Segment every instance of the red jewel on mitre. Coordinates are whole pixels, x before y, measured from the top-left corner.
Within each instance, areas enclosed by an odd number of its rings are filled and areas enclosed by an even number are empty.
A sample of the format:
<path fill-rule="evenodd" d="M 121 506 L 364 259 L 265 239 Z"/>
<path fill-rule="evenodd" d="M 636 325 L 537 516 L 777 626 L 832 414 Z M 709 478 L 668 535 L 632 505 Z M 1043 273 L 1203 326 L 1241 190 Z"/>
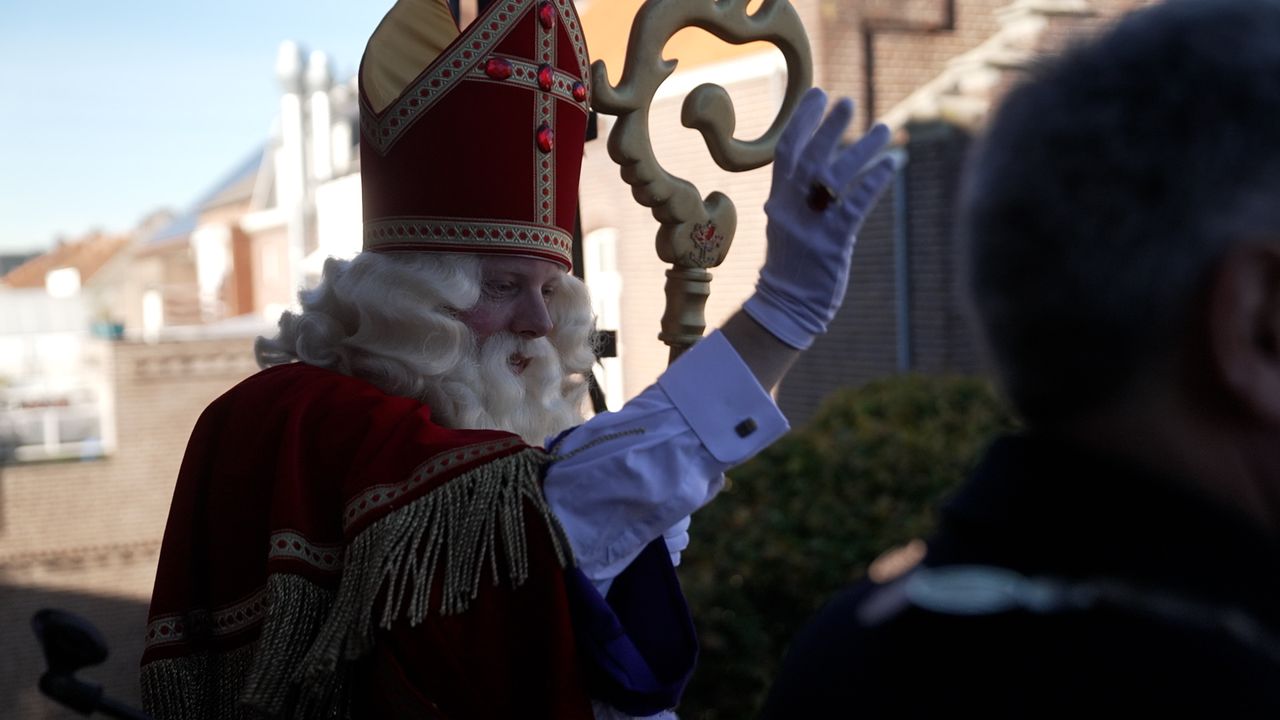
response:
<path fill-rule="evenodd" d="M 501 58 L 491 58 L 486 62 L 485 69 L 486 74 L 491 78 L 497 80 L 506 80 L 512 75 L 513 69 L 512 65 L 508 60 Z"/>
<path fill-rule="evenodd" d="M 554 148 L 554 142 L 555 136 L 554 131 L 549 124 L 545 123 L 537 129 L 536 142 L 540 150 L 544 153 L 550 153 Z"/>
<path fill-rule="evenodd" d="M 538 13 L 540 22 L 544 29 L 549 30 L 553 28 L 555 22 L 556 10 L 551 0 L 543 0 L 539 4 Z"/>
<path fill-rule="evenodd" d="M 361 166 L 366 250 L 462 252 L 532 256 L 570 267 L 578 185 L 587 120 L 588 60 L 580 22 L 571 0 L 497 0 L 440 52 L 425 53 L 408 86 L 385 107 L 375 108 L 363 89 L 365 66 L 361 78 Z M 376 30 L 364 59 L 367 66 L 380 36 Z M 392 8 L 380 29 L 399 17 Z"/>

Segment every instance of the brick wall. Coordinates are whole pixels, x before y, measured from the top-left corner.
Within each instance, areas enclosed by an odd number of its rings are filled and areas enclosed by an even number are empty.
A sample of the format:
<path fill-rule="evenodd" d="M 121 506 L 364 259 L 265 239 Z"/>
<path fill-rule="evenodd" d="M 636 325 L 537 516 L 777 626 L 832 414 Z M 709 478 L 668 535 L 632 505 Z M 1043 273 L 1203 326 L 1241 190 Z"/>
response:
<path fill-rule="evenodd" d="M 1052 19 L 1041 40 L 1040 47 L 1043 51 L 1051 52 L 1061 48 L 1073 41 L 1083 38 L 1104 28 L 1126 12 L 1148 5 L 1153 4 L 1156 0 L 1091 0 L 1090 7 L 1096 12 L 1090 16 L 1060 16 Z"/>
<path fill-rule="evenodd" d="M 992 36 L 999 27 L 995 11 L 1010 4 L 1010 0 L 954 0 L 953 12 L 947 12 L 951 0 L 913 0 L 907 3 L 883 2 L 828 2 L 823 5 L 823 54 L 819 56 L 826 85 L 832 92 L 853 97 L 860 105 L 856 128 L 866 128 L 869 107 L 877 117 L 944 70 L 949 60 L 977 46 Z M 872 82 L 868 84 L 868 64 Z"/>
<path fill-rule="evenodd" d="M 174 481 L 190 431 L 205 405 L 255 369 L 249 337 L 148 344 L 124 342 L 110 344 L 111 372 L 114 383 L 118 447 L 112 455 L 100 460 L 19 465 L 0 469 L 0 648 L 0 706 L 10 710 L 7 716 L 29 718 L 72 718 L 38 695 L 35 683 L 45 664 L 29 626 L 31 614 L 46 605 L 82 613 L 103 631 L 112 649 L 107 664 L 85 675 L 104 685 L 111 696 L 137 701 L 137 669 L 147 606 Z"/>

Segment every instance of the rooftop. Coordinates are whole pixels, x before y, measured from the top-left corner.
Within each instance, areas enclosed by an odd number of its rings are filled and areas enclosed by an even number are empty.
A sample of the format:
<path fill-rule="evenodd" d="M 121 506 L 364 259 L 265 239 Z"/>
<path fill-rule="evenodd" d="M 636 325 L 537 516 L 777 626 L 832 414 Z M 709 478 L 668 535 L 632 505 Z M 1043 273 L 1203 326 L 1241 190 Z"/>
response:
<path fill-rule="evenodd" d="M 0 279 L 0 284 L 12 288 L 44 288 L 46 281 L 46 275 L 54 270 L 68 267 L 78 269 L 81 283 L 86 282 L 129 243 L 129 236 L 100 233 L 94 233 L 78 240 L 59 244 L 47 252 L 31 259 L 15 268 Z"/>

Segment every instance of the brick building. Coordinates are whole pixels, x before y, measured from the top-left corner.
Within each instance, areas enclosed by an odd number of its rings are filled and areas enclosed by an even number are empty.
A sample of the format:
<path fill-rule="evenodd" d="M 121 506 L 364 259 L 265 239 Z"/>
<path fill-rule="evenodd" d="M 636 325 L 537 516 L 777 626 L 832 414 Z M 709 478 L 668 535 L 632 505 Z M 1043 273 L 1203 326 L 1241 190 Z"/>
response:
<path fill-rule="evenodd" d="M 125 341 L 95 341 L 114 392 L 115 451 L 96 459 L 0 467 L 0 647 L 0 704 L 14 717 L 72 717 L 37 696 L 34 688 L 42 663 L 27 624 L 35 608 L 48 604 L 84 613 L 103 629 L 114 653 L 106 668 L 88 675 L 119 697 L 136 700 L 136 667 L 157 552 L 182 449 L 199 412 L 211 399 L 254 370 L 250 344 L 326 254 L 349 254 L 358 235 L 358 166 L 349 134 L 350 86 L 323 78 L 323 63 L 308 64 L 317 69 L 311 85 L 327 88 L 332 122 L 319 133 L 310 121 L 295 124 L 293 138 L 275 140 L 186 219 L 131 249 L 136 295 L 157 291 L 163 326 L 193 324 L 240 315 L 247 327 L 225 326 L 221 337 L 169 327 L 146 338 L 129 322 Z M 952 227 L 959 169 L 970 139 L 1001 92 L 1029 60 L 1144 0 L 792 0 L 811 35 L 817 83 L 858 99 L 863 115 L 889 122 L 907 162 L 894 189 L 869 220 L 859 240 L 849 298 L 830 333 L 819 340 L 779 390 L 779 402 L 794 422 L 803 422 L 833 388 L 900 371 L 971 372 L 980 367 L 953 298 Z M 768 168 L 735 175 L 714 169 L 698 134 L 679 125 L 683 94 L 702 81 L 723 84 L 735 100 L 741 138 L 755 137 L 767 126 L 780 102 L 786 69 L 776 51 L 758 45 L 732 46 L 711 42 L 701 31 L 685 31 L 668 45 L 665 54 L 682 62 L 655 102 L 651 128 L 663 165 L 707 193 L 721 189 L 738 204 L 739 224 L 734 250 L 715 276 L 707 324 L 718 325 L 749 295 L 764 252 L 762 207 L 770 183 Z M 664 269 L 652 251 L 656 224 L 647 210 L 636 205 L 604 148 L 610 122 L 602 117 L 601 139 L 587 146 L 582 195 L 586 272 L 605 326 L 618 329 L 620 356 L 605 367 L 604 383 L 615 406 L 651 382 L 666 364 L 666 349 L 657 341 Z M 581 4 L 589 44 L 618 79 L 626 28 L 641 0 L 595 0 Z M 287 113 L 302 107 L 304 96 L 297 86 L 281 107 Z"/>
<path fill-rule="evenodd" d="M 256 370 L 251 350 L 252 337 L 242 335 L 225 338 L 161 343 L 99 341 L 115 393 L 117 441 L 114 453 L 85 461 L 30 463 L 0 468 L 0 647 L 0 707 L 12 718 L 75 718 L 38 694 L 36 683 L 45 663 L 30 628 L 30 617 L 40 607 L 56 607 L 85 615 L 102 630 L 112 652 L 106 664 L 83 675 L 104 685 L 110 696 L 137 703 L 137 673 L 145 617 L 173 484 L 188 436 L 202 408 L 231 385 Z"/>

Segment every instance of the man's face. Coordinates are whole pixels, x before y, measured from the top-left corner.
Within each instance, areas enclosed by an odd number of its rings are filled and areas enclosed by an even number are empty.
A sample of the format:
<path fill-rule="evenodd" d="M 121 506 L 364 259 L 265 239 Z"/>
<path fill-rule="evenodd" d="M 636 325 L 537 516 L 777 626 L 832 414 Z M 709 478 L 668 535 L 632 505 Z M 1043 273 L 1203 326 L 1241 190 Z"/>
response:
<path fill-rule="evenodd" d="M 547 305 L 565 273 L 561 265 L 545 260 L 521 257 L 483 256 L 481 260 L 481 287 L 480 298 L 475 306 L 459 313 L 458 317 L 472 330 L 478 344 L 482 346 L 487 338 L 496 333 L 506 332 L 522 339 L 530 340 L 546 336 L 554 328 Z M 518 374 L 523 372 L 529 359 L 514 354 L 511 360 L 512 370 Z"/>

